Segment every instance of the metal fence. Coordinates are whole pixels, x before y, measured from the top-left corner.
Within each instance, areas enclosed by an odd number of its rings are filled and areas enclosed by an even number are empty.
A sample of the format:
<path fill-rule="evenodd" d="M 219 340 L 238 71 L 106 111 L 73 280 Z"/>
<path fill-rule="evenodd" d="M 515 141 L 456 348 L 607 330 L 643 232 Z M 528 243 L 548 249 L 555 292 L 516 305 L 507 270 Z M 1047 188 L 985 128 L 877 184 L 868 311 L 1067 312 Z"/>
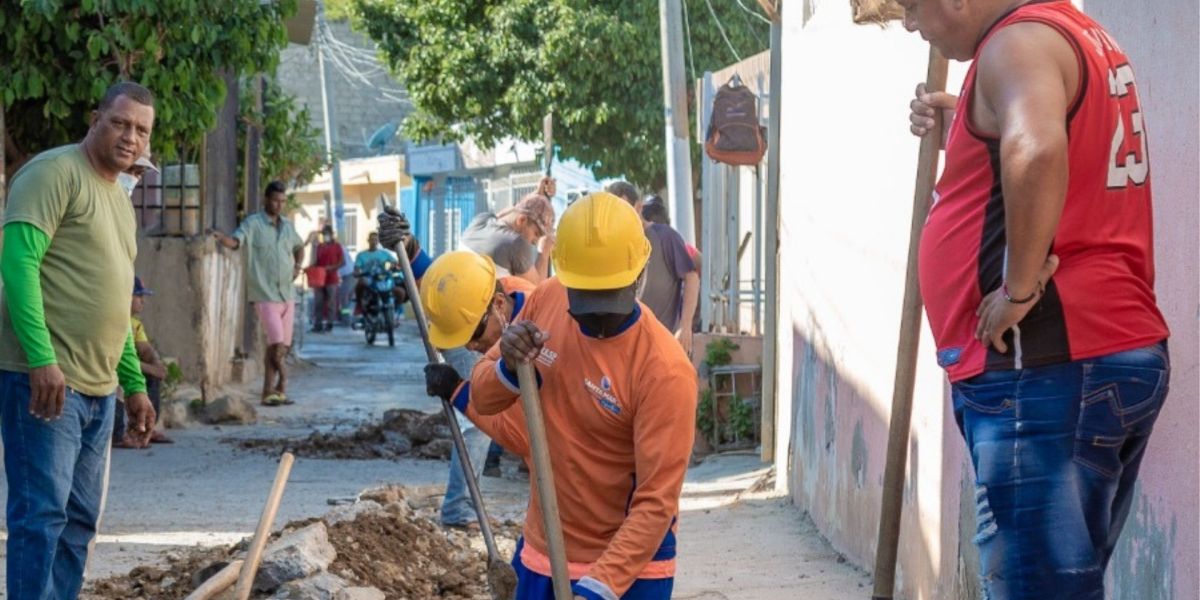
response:
<path fill-rule="evenodd" d="M 184 237 L 202 234 L 201 168 L 195 164 L 179 163 L 161 166 L 161 173 L 147 171 L 132 193 L 132 200 L 139 227 L 144 234 L 151 237 Z"/>
<path fill-rule="evenodd" d="M 429 180 L 418 182 L 415 198 L 415 215 L 414 230 L 423 247 L 429 249 L 435 257 L 458 247 L 460 235 L 477 213 L 480 203 L 482 188 L 472 177 L 450 177 L 440 182 Z"/>

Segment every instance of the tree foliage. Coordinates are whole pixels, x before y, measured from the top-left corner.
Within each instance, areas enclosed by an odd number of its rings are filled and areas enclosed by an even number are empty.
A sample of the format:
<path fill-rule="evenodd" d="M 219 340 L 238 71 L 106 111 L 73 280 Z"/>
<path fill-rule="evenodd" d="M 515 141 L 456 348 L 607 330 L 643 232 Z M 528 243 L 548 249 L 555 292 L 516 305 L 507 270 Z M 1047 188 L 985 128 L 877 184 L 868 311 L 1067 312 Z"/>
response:
<path fill-rule="evenodd" d="M 390 67 L 405 85 L 417 109 L 405 122 L 404 133 L 414 139 L 474 137 L 486 145 L 508 136 L 531 141 L 540 140 L 543 116 L 552 111 L 555 118 L 554 138 L 561 156 L 574 158 L 594 168 L 598 176 L 624 176 L 636 182 L 657 187 L 665 181 L 661 49 L 658 2 L 644 0 L 353 0 L 354 22 L 379 44 Z M 689 80 L 735 62 L 733 47 L 743 59 L 768 47 L 769 26 L 736 0 L 686 0 L 690 45 L 685 40 Z"/>
<path fill-rule="evenodd" d="M 320 130 L 313 126 L 308 108 L 300 105 L 294 96 L 285 92 L 277 85 L 267 85 L 263 98 L 263 111 L 256 110 L 254 97 L 253 80 L 239 87 L 241 93 L 238 135 L 238 146 L 240 151 L 244 151 L 248 126 L 253 125 L 261 128 L 262 134 L 260 162 L 260 171 L 266 179 L 278 179 L 294 186 L 304 186 L 328 166 Z"/>
<path fill-rule="evenodd" d="M 90 114 L 109 85 L 119 80 L 131 80 L 143 84 L 156 94 L 156 124 L 152 143 L 156 156 L 171 160 L 184 148 L 194 158 L 206 131 L 212 128 L 227 91 L 220 71 L 241 75 L 272 71 L 287 40 L 284 19 L 295 12 L 296 0 L 276 0 L 265 4 L 251 0 L 3 0 L 0 7 L 0 99 L 6 108 L 10 152 L 17 161 L 40 150 L 83 138 Z"/>

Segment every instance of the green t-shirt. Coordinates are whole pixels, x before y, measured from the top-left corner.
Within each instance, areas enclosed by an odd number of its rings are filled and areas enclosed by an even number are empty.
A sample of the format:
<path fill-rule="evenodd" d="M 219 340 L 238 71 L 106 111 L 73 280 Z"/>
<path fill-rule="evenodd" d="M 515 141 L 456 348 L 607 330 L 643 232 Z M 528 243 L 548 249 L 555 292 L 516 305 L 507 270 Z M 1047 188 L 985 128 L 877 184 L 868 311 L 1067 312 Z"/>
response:
<path fill-rule="evenodd" d="M 104 180 L 91 167 L 78 144 L 44 151 L 20 169 L 13 178 L 3 223 L 28 223 L 52 238 L 39 270 L 45 319 L 58 364 L 68 385 L 83 394 L 99 396 L 112 394 L 118 385 L 117 370 L 130 331 L 129 308 L 136 253 L 136 218 L 128 195 L 117 182 Z M 0 369 L 27 373 L 30 364 L 15 333 L 6 302 L 0 304 Z"/>
<path fill-rule="evenodd" d="M 303 246 L 303 241 L 289 220 L 280 217 L 277 225 L 264 213 L 260 212 L 245 218 L 233 235 L 241 244 L 241 250 L 246 253 L 247 275 L 247 298 L 249 302 L 291 302 L 295 296 L 292 282 L 295 277 L 295 250 Z"/>

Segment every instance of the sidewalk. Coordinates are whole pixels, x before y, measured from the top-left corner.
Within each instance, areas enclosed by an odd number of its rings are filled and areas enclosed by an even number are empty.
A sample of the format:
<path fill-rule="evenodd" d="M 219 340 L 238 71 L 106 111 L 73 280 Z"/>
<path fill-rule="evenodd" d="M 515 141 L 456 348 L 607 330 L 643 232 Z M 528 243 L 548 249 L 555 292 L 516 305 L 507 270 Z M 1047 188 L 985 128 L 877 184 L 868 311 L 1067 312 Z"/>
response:
<path fill-rule="evenodd" d="M 770 475 L 769 470 L 756 456 L 729 455 L 712 457 L 689 471 L 681 503 L 678 570 L 674 596 L 678 600 L 857 600 L 870 595 L 870 580 L 865 574 L 850 565 L 828 546 L 808 520 L 788 499 L 773 492 L 749 492 L 744 490 L 760 487 L 770 490 L 773 486 L 754 486 Z"/>

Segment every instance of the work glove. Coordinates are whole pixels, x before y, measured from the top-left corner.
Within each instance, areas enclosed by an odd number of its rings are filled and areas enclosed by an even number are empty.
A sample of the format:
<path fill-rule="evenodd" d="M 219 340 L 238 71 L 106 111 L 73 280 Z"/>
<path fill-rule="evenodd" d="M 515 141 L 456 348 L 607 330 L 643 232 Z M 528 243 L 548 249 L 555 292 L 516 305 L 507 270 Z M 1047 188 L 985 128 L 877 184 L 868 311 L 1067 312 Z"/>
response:
<path fill-rule="evenodd" d="M 399 212 L 395 207 L 387 206 L 378 216 L 379 229 L 378 230 L 380 242 L 383 247 L 398 252 L 402 244 L 406 255 L 410 261 L 415 258 L 420 249 L 419 243 L 412 234 L 410 223 L 404 214 Z"/>
<path fill-rule="evenodd" d="M 452 366 L 439 363 L 429 363 L 425 368 L 426 391 L 429 396 L 436 397 L 449 401 L 463 380 Z"/>

